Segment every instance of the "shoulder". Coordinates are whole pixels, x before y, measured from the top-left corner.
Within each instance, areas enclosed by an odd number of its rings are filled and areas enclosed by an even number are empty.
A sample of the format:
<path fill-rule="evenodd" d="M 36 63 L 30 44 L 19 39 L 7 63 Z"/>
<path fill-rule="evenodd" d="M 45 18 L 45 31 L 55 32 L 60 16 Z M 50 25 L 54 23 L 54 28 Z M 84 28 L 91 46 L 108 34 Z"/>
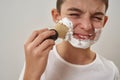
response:
<path fill-rule="evenodd" d="M 100 55 L 99 56 L 99 60 L 100 58 L 101 62 L 104 66 L 112 68 L 112 69 L 116 69 L 117 68 L 113 61 L 110 60 Z"/>
<path fill-rule="evenodd" d="M 101 61 L 101 62 L 105 68 L 113 72 L 115 77 L 115 79 L 113 80 L 119 80 L 120 78 L 119 70 L 118 69 L 114 62 L 100 55 L 99 56 L 99 57 Z"/>

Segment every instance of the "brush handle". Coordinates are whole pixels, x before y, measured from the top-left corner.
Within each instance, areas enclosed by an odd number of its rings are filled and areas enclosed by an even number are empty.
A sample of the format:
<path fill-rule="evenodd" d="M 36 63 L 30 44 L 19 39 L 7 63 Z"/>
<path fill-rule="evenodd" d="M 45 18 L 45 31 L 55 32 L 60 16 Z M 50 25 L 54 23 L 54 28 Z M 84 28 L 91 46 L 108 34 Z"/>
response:
<path fill-rule="evenodd" d="M 49 29 L 55 31 L 56 34 L 49 37 L 46 39 L 51 39 L 56 40 L 58 37 L 58 32 L 54 29 Z"/>

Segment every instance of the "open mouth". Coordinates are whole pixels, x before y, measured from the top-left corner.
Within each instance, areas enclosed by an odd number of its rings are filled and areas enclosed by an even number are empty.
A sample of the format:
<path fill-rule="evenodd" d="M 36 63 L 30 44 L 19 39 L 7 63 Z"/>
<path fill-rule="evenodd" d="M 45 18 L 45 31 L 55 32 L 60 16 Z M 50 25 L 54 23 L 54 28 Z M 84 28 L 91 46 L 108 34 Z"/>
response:
<path fill-rule="evenodd" d="M 87 39 L 91 40 L 95 37 L 94 36 L 93 34 L 84 35 L 79 33 L 75 33 L 73 34 L 74 38 L 81 40 L 89 40 Z"/>

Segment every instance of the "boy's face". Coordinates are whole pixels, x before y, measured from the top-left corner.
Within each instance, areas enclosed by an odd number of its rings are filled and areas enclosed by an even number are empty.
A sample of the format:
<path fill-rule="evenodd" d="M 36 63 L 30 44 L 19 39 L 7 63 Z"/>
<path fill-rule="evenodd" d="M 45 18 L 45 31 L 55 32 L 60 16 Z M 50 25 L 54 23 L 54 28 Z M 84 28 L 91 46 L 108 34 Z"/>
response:
<path fill-rule="evenodd" d="M 74 26 L 73 26 L 74 28 L 73 29 L 74 37 L 78 39 L 82 39 L 81 38 L 83 39 L 89 36 L 89 34 L 93 34 L 93 36 L 88 38 L 92 39 L 90 40 L 94 39 L 95 35 L 94 37 L 95 29 L 98 29 L 103 28 L 103 27 L 105 24 L 107 20 L 107 17 L 105 15 L 105 4 L 101 1 L 103 0 L 67 0 L 62 4 L 61 8 L 61 12 L 60 14 L 58 13 L 54 20 L 57 19 L 55 20 L 59 20 L 63 18 L 63 17 L 67 17 L 68 18 L 72 21 Z M 80 37 L 83 36 L 85 37 Z"/>

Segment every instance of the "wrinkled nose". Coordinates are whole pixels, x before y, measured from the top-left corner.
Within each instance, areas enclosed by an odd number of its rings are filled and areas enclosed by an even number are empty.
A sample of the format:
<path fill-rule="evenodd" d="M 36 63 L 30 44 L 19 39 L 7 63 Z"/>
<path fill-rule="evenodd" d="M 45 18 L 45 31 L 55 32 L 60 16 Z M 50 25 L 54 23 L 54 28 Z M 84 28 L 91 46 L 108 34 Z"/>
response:
<path fill-rule="evenodd" d="M 80 28 L 85 30 L 88 31 L 92 29 L 93 28 L 91 20 L 88 18 L 84 18 L 79 21 L 79 26 Z"/>

